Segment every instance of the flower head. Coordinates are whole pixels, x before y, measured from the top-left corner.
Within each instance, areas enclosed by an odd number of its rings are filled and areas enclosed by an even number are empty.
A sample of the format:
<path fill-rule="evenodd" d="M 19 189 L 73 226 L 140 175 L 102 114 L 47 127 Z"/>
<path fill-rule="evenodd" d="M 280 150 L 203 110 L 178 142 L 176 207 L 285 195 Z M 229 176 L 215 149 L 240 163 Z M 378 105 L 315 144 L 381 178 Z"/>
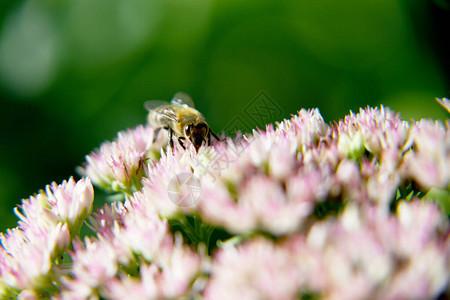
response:
<path fill-rule="evenodd" d="M 67 224 L 59 223 L 53 228 L 45 227 L 34 227 L 16 228 L 7 231 L 7 234 L 2 234 L 0 238 L 1 247 L 0 248 L 0 276 L 2 283 L 13 289 L 37 289 L 35 290 L 50 288 L 53 286 L 52 279 L 58 271 L 55 267 L 53 262 L 69 244 L 70 236 Z"/>
<path fill-rule="evenodd" d="M 47 186 L 46 190 L 47 200 L 54 214 L 62 221 L 68 224 L 70 229 L 76 234 L 80 229 L 83 222 L 91 213 L 93 204 L 94 194 L 93 188 L 89 178 L 84 178 L 77 182 L 76 183 L 72 177 L 68 181 L 64 181 L 59 185 L 52 183 L 52 185 Z"/>
<path fill-rule="evenodd" d="M 422 120 L 415 123 L 411 131 L 410 138 L 411 150 L 406 153 L 404 158 L 405 162 L 404 168 L 406 173 L 416 181 L 420 185 L 425 188 L 430 189 L 434 187 L 441 188 L 447 188 L 450 182 L 450 136 L 448 133 L 448 127 L 446 128 L 438 121 L 434 122 L 427 120 Z"/>
<path fill-rule="evenodd" d="M 301 280 L 300 272 L 293 263 L 293 258 L 290 252 L 282 247 L 276 246 L 268 240 L 262 239 L 256 239 L 248 243 L 238 246 L 228 246 L 223 248 L 215 255 L 214 262 L 212 266 L 212 276 L 206 288 L 205 293 L 205 299 L 235 299 L 239 298 L 248 299 L 288 299 L 295 298 L 299 291 L 299 284 Z"/>
<path fill-rule="evenodd" d="M 190 145 L 161 148 L 166 139 L 154 137 L 156 130 L 150 124 L 119 133 L 114 141 L 108 142 L 86 157 L 87 162 L 80 171 L 89 177 L 76 182 L 72 178 L 59 184 L 53 183 L 40 193 L 25 200 L 15 211 L 19 219 L 18 227 L 0 235 L 0 295 L 6 298 L 103 299 L 135 299 L 188 298 L 225 299 L 233 298 L 266 299 L 318 298 L 331 299 L 388 299 L 433 298 L 443 296 L 449 279 L 448 268 L 450 264 L 449 222 L 435 201 L 439 200 L 445 211 L 449 180 L 450 142 L 449 125 L 425 120 L 407 123 L 389 108 L 364 108 L 331 125 L 326 124 L 317 109 L 300 111 L 294 117 L 234 139 L 227 138 L 196 149 Z M 108 202 L 93 212 L 93 189 L 91 182 L 124 202 Z M 87 217 L 91 231 L 81 239 L 80 230 Z"/>
<path fill-rule="evenodd" d="M 72 178 L 68 181 L 64 181 L 59 186 L 55 183 L 46 187 L 46 192 L 42 191 L 37 195 L 22 201 L 21 210 L 16 209 L 16 213 L 20 219 L 18 227 L 1 234 L 0 240 L 1 246 L 0 275 L 2 284 L 7 286 L 9 291 L 29 289 L 29 295 L 34 290 L 53 289 L 55 284 L 59 282 L 58 278 L 60 271 L 56 262 L 68 247 L 73 236 L 77 234 L 82 224 L 92 210 L 93 196 L 93 189 L 89 179 L 82 179 L 76 183 Z M 28 294 L 24 292 L 23 296 Z"/>
<path fill-rule="evenodd" d="M 100 187 L 113 191 L 123 191 L 130 194 L 134 191 L 140 188 L 140 180 L 144 173 L 144 165 L 146 160 L 158 156 L 159 151 L 157 149 L 161 148 L 161 143 L 153 144 L 154 134 L 154 128 L 150 126 L 139 126 L 134 130 L 129 130 L 126 132 L 119 132 L 117 139 L 112 142 L 106 142 L 102 144 L 100 148 L 86 157 L 87 163 L 83 168 L 79 168 L 79 172 L 83 175 L 91 178 L 94 184 Z"/>

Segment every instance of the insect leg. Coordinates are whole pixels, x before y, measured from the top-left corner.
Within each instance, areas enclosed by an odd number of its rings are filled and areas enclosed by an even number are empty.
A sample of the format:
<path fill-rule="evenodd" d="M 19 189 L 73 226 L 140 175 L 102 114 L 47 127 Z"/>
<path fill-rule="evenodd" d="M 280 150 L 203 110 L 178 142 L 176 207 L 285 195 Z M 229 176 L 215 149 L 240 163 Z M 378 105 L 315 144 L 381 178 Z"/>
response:
<path fill-rule="evenodd" d="M 174 148 L 173 137 L 173 131 L 172 129 L 167 127 L 166 129 L 168 130 L 169 144 L 169 145 L 172 149 Z"/>
<path fill-rule="evenodd" d="M 186 149 L 182 141 L 182 140 L 186 139 L 183 137 L 179 137 L 178 140 L 179 143 L 184 150 L 186 150 Z"/>
<path fill-rule="evenodd" d="M 159 133 L 162 128 L 163 127 L 159 127 L 155 129 L 154 132 L 154 137 L 152 143 L 155 143 L 159 134 Z"/>
<path fill-rule="evenodd" d="M 211 129 L 210 132 L 217 141 L 221 141 L 221 140 Z"/>

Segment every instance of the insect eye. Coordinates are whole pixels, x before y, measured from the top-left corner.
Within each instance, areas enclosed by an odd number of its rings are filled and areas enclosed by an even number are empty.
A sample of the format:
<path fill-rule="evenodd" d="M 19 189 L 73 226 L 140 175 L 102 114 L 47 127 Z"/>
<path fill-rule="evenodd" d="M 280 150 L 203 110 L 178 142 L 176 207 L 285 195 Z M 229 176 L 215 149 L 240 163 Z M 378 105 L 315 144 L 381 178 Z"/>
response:
<path fill-rule="evenodd" d="M 190 134 L 191 125 L 187 125 L 185 128 L 185 134 L 189 136 Z"/>

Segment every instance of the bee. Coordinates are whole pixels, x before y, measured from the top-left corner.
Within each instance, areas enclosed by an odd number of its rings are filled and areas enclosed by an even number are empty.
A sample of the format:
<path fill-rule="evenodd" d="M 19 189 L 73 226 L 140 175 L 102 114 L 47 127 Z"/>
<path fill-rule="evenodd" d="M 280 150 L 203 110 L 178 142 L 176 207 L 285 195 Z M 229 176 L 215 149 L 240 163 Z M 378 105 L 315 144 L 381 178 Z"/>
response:
<path fill-rule="evenodd" d="M 169 146 L 173 149 L 174 145 L 173 138 L 175 137 L 182 148 L 186 149 L 183 141 L 189 140 L 194 147 L 197 153 L 204 141 L 209 147 L 211 144 L 211 134 L 216 140 L 220 141 L 219 137 L 211 130 L 201 113 L 195 109 L 194 101 L 185 93 L 179 92 L 173 98 L 170 102 L 154 100 L 145 102 L 144 107 L 149 111 L 148 118 L 148 122 L 156 127 L 154 141 L 156 139 L 161 129 L 168 130 Z"/>

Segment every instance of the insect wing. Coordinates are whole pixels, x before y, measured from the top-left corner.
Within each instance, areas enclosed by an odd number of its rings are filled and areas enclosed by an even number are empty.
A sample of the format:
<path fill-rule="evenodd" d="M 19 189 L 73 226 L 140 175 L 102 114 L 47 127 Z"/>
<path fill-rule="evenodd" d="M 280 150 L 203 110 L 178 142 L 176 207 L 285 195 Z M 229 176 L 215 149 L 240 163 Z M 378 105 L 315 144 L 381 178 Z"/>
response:
<path fill-rule="evenodd" d="M 157 120 L 169 120 L 173 121 L 178 122 L 178 119 L 170 104 L 166 101 L 158 100 L 145 101 L 144 106 L 149 112 L 154 114 L 157 116 Z"/>
<path fill-rule="evenodd" d="M 166 107 L 159 111 L 158 112 L 159 117 L 163 119 L 167 119 L 172 121 L 179 122 L 179 120 L 176 114 L 173 109 L 169 106 Z"/>
<path fill-rule="evenodd" d="M 174 105 L 185 107 L 190 107 L 195 108 L 195 105 L 191 97 L 185 93 L 181 92 L 179 92 L 175 94 L 171 101 L 171 104 Z"/>
<path fill-rule="evenodd" d="M 166 101 L 160 100 L 151 100 L 144 102 L 144 106 L 147 111 L 152 111 L 163 106 L 167 106 L 170 104 Z"/>

